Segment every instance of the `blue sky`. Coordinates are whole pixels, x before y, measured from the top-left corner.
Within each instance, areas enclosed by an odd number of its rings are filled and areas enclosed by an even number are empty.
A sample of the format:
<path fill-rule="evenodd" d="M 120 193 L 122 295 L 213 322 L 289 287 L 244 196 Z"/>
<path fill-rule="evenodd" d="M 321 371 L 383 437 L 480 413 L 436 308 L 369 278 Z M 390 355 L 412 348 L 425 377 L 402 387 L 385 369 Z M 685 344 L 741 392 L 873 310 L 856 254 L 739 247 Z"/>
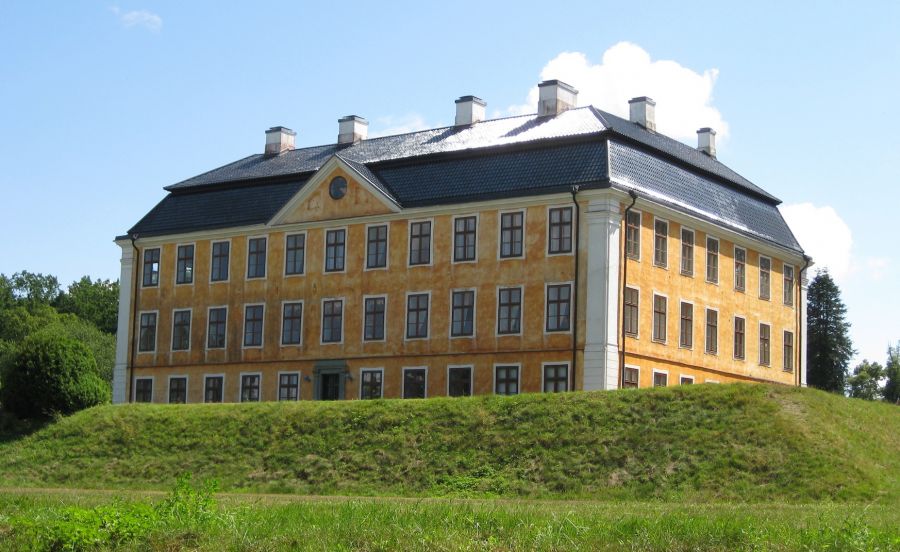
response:
<path fill-rule="evenodd" d="M 298 147 L 335 141 L 338 117 L 354 113 L 369 118 L 371 135 L 453 123 L 455 97 L 471 93 L 486 99 L 490 117 L 520 112 L 539 79 L 562 78 L 581 90 L 580 103 L 624 113 L 623 97 L 646 94 L 655 98 L 662 131 L 693 144 L 692 130 L 707 125 L 719 128 L 719 159 L 784 201 L 784 211 L 806 250 L 833 270 L 843 291 L 859 356 L 882 361 L 887 344 L 900 338 L 896 232 L 891 222 L 900 203 L 900 140 L 897 95 L 900 84 L 900 3 L 854 3 L 852 7 L 788 2 L 735 5 L 640 2 L 495 3 L 491 2 L 266 2 L 234 7 L 212 2 L 3 2 L 0 6 L 0 169 L 0 273 L 24 270 L 56 274 L 64 284 L 84 275 L 117 279 L 119 251 L 113 242 L 165 195 L 161 187 L 262 150 L 265 128 L 280 124 L 298 131 Z"/>

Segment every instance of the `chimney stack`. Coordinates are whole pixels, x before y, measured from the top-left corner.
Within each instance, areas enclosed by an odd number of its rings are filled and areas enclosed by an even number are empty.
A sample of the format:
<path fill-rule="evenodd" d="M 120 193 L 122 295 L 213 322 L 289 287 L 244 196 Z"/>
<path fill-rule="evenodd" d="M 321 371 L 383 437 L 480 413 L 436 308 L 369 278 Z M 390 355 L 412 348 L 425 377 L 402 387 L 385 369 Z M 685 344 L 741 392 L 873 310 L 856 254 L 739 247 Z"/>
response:
<path fill-rule="evenodd" d="M 698 140 L 698 150 L 708 155 L 713 158 L 716 158 L 716 138 L 715 140 L 716 132 L 711 128 L 705 127 L 697 130 Z"/>
<path fill-rule="evenodd" d="M 467 95 L 455 100 L 456 108 L 455 126 L 462 126 L 470 125 L 484 120 L 486 103 L 484 100 L 472 95 Z"/>
<path fill-rule="evenodd" d="M 630 114 L 630 121 L 639 125 L 649 130 L 656 131 L 655 118 L 655 101 L 648 97 L 642 96 L 629 100 Z"/>
<path fill-rule="evenodd" d="M 269 128 L 265 133 L 266 137 L 265 148 L 264 152 L 266 156 L 274 156 L 286 151 L 294 150 L 296 132 L 288 128 L 280 126 Z"/>
<path fill-rule="evenodd" d="M 552 116 L 557 115 L 569 109 L 576 107 L 578 91 L 571 86 L 559 80 L 547 80 L 538 84 L 539 92 L 538 116 Z"/>
<path fill-rule="evenodd" d="M 338 119 L 339 125 L 338 144 L 352 144 L 358 142 L 367 138 L 368 121 L 361 117 L 354 115 L 350 115 Z"/>

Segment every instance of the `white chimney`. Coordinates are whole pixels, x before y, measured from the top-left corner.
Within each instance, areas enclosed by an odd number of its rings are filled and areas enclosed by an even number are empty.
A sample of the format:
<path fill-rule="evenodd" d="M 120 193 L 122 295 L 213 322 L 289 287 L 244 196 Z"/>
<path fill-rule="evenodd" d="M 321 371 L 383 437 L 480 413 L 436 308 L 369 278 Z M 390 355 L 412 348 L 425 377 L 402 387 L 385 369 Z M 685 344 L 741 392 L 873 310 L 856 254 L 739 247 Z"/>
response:
<path fill-rule="evenodd" d="M 470 125 L 482 121 L 485 117 L 485 112 L 486 102 L 478 97 L 471 95 L 467 95 L 455 100 L 456 108 L 455 126 Z"/>
<path fill-rule="evenodd" d="M 698 140 L 698 149 L 702 152 L 714 158 L 716 157 L 716 138 L 715 140 L 716 132 L 711 128 L 705 127 L 697 130 Z"/>
<path fill-rule="evenodd" d="M 296 132 L 288 128 L 280 126 L 269 128 L 265 133 L 266 137 L 265 150 L 265 155 L 270 156 L 277 155 L 285 151 L 289 151 L 294 149 Z"/>
<path fill-rule="evenodd" d="M 557 115 L 569 109 L 576 107 L 578 91 L 571 86 L 559 80 L 548 80 L 538 84 L 539 92 L 538 116 L 550 116 Z"/>
<path fill-rule="evenodd" d="M 656 131 L 655 120 L 655 101 L 648 97 L 642 96 L 629 100 L 630 114 L 630 121 L 650 130 Z"/>
<path fill-rule="evenodd" d="M 354 115 L 350 115 L 338 119 L 339 127 L 338 144 L 350 144 L 358 142 L 367 138 L 368 121 L 361 117 Z"/>

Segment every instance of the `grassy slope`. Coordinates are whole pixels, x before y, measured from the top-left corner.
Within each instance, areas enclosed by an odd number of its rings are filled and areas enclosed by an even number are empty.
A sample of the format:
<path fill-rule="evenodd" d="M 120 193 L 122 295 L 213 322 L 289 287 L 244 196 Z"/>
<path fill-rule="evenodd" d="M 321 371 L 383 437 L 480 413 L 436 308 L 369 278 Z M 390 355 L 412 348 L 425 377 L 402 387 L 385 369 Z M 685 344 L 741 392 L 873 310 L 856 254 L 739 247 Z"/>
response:
<path fill-rule="evenodd" d="M 329 403 L 266 403 L 247 405 L 137 405 L 95 408 L 62 420 L 27 437 L 0 443 L 0 485 L 102 488 L 168 488 L 181 471 L 220 479 L 224 489 L 324 494 L 469 495 L 623 499 L 787 501 L 833 500 L 875 500 L 889 504 L 900 502 L 900 408 L 846 399 L 816 391 L 753 385 L 705 386 L 613 392 L 412 401 L 399 400 Z"/>

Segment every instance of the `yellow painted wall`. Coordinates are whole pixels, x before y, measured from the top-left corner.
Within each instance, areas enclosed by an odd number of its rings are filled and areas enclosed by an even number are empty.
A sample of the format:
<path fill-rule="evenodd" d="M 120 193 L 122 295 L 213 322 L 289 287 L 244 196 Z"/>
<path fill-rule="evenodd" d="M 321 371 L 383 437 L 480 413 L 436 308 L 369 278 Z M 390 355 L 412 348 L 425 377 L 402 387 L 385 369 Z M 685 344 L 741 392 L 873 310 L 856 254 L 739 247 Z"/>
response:
<path fill-rule="evenodd" d="M 783 371 L 783 330 L 794 333 L 794 366 L 797 367 L 797 293 L 794 289 L 794 307 L 783 304 L 783 260 L 772 258 L 770 300 L 759 298 L 759 254 L 749 242 L 737 244 L 747 250 L 745 291 L 737 291 L 734 285 L 734 243 L 717 234 L 711 236 L 719 239 L 719 276 L 717 285 L 706 281 L 707 234 L 694 228 L 695 236 L 693 277 L 681 274 L 681 224 L 677 221 L 660 217 L 668 221 L 667 268 L 654 266 L 654 212 L 642 209 L 641 224 L 641 260 L 628 259 L 627 283 L 640 290 L 638 337 L 626 337 L 626 363 L 641 367 L 641 385 L 650 385 L 652 368 L 669 369 L 671 385 L 674 380 L 672 374 L 686 373 L 697 376 L 697 383 L 710 379 L 721 381 L 769 381 L 787 384 L 795 384 L 796 373 Z M 665 343 L 654 342 L 652 335 L 654 292 L 668 297 L 667 338 Z M 693 348 L 679 347 L 680 301 L 693 302 Z M 706 308 L 718 309 L 718 351 L 716 355 L 705 353 Z M 743 360 L 734 358 L 734 316 L 745 317 L 745 355 Z M 771 329 L 769 366 L 759 364 L 759 322 L 768 323 Z M 623 243 L 626 230 L 623 222 Z"/>

